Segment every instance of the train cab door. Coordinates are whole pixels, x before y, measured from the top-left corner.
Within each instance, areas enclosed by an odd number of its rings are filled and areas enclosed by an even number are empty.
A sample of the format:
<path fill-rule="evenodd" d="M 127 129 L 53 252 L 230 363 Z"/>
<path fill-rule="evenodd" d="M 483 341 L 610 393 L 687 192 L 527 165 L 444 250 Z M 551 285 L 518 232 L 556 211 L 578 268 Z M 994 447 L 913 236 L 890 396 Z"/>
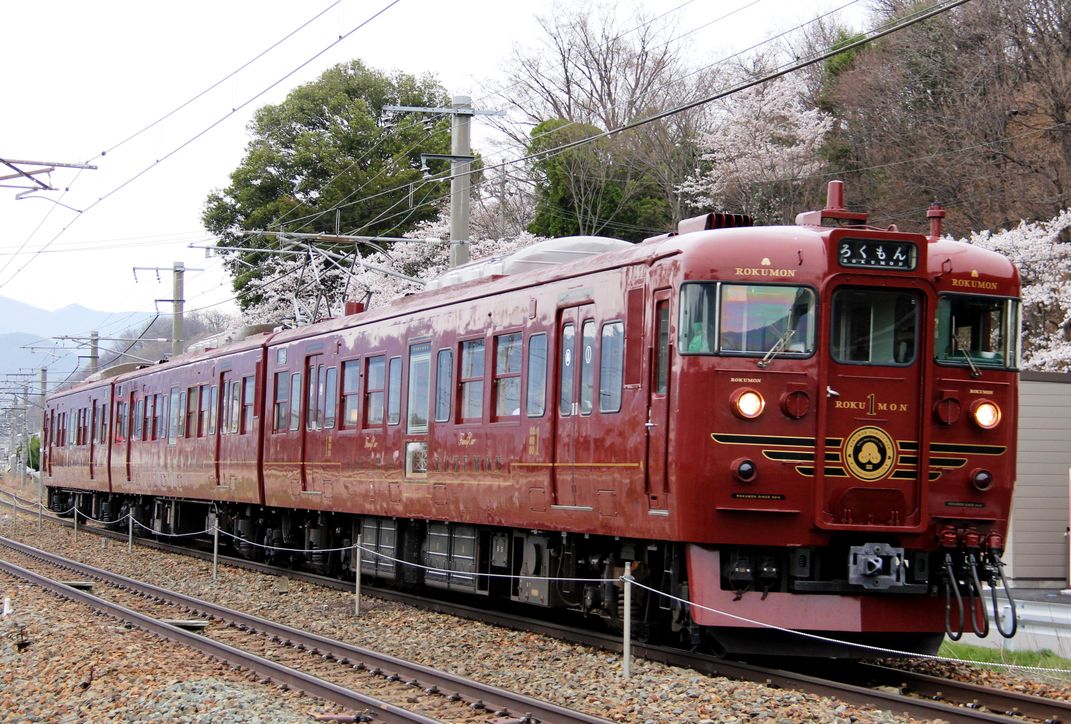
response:
<path fill-rule="evenodd" d="M 554 507 L 591 509 L 593 500 L 586 468 L 594 461 L 595 433 L 592 417 L 594 401 L 594 380 L 596 329 L 593 303 L 560 309 L 557 330 L 557 401 L 553 493 Z"/>
<path fill-rule="evenodd" d="M 919 530 L 925 524 L 922 497 L 928 474 L 928 450 L 918 442 L 926 438 L 927 412 L 923 403 L 924 368 L 930 352 L 926 343 L 930 314 L 924 290 L 905 283 L 902 288 L 874 288 L 872 276 L 866 289 L 842 284 L 825 292 L 830 302 L 830 341 L 819 388 L 824 394 L 823 418 L 816 444 L 815 469 L 816 484 L 815 521 L 822 528 L 848 530 L 865 525 L 868 529 Z"/>
<path fill-rule="evenodd" d="M 647 349 L 648 362 L 648 412 L 645 424 L 647 435 L 646 464 L 646 482 L 649 505 L 652 510 L 664 510 L 668 508 L 667 497 L 667 466 L 670 396 L 669 373 L 672 349 L 670 330 L 671 289 L 655 291 L 652 312 L 648 319 L 647 339 L 652 340 L 653 345 Z"/>

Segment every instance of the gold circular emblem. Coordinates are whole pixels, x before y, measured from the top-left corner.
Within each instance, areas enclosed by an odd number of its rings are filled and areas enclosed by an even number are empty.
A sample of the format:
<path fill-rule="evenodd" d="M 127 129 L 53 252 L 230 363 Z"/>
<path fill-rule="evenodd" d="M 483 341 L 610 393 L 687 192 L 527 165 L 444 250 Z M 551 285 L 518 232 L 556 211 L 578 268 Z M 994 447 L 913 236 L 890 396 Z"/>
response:
<path fill-rule="evenodd" d="M 895 442 L 884 430 L 874 427 L 863 427 L 854 431 L 845 441 L 843 448 L 843 458 L 850 473 L 855 477 L 865 481 L 875 481 L 886 477 L 893 467 L 895 460 Z"/>

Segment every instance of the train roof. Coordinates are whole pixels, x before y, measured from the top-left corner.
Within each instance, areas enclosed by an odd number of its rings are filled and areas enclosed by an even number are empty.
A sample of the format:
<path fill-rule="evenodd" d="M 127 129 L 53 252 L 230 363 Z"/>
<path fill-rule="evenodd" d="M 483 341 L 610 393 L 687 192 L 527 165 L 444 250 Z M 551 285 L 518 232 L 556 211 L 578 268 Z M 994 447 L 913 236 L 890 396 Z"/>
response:
<path fill-rule="evenodd" d="M 474 300 L 512 291 L 636 264 L 651 264 L 662 258 L 682 256 L 687 266 L 703 267 L 718 262 L 724 267 L 741 258 L 782 256 L 797 260 L 795 265 L 806 274 L 823 274 L 828 266 L 827 246 L 832 232 L 839 228 L 866 234 L 890 232 L 870 227 L 833 227 L 808 224 L 760 227 L 734 224 L 729 228 L 705 228 L 688 219 L 679 226 L 686 233 L 664 234 L 636 244 L 606 237 L 572 237 L 543 241 L 505 257 L 479 261 L 450 271 L 430 284 L 428 290 L 396 299 L 379 308 L 282 331 L 255 334 L 222 346 L 183 354 L 165 362 L 176 365 L 218 358 L 260 347 L 284 343 L 403 316 L 414 312 Z M 928 270 L 941 289 L 957 285 L 941 284 L 942 279 L 958 273 L 998 281 L 1000 290 L 1018 287 L 1018 273 L 1012 262 L 1001 254 L 962 242 L 941 239 L 932 241 L 920 234 L 911 234 L 921 243 L 927 243 Z M 121 384 L 158 370 L 161 363 L 89 380 L 50 396 L 59 397 L 115 382 Z M 994 292 L 996 287 L 977 287 Z"/>

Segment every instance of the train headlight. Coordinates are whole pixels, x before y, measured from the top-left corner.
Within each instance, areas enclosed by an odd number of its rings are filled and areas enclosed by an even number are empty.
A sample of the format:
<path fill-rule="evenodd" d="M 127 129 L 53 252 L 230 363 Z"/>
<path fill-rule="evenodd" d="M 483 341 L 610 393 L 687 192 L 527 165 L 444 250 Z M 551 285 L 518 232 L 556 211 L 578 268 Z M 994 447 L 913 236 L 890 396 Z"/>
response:
<path fill-rule="evenodd" d="M 759 392 L 749 389 L 743 389 L 734 393 L 731 399 L 732 407 L 735 413 L 739 416 L 745 419 L 755 419 L 761 415 L 765 406 L 765 401 L 763 397 Z"/>
<path fill-rule="evenodd" d="M 1001 417 L 1001 412 L 1000 408 L 996 403 L 986 400 L 978 400 L 971 405 L 971 414 L 972 418 L 977 425 L 982 428 L 988 430 L 995 428 L 1000 423 Z"/>

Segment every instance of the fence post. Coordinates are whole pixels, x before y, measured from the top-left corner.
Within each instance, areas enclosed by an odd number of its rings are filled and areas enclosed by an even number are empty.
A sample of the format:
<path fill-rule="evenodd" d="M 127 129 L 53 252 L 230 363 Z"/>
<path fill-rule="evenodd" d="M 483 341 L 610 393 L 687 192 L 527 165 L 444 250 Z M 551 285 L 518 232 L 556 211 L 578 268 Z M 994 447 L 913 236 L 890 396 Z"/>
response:
<path fill-rule="evenodd" d="M 212 567 L 213 581 L 218 580 L 218 557 L 219 535 L 217 516 L 214 511 L 211 515 L 212 528 L 213 532 L 213 565 Z"/>
<path fill-rule="evenodd" d="M 11 493 L 12 497 L 12 534 L 15 534 L 17 531 L 17 497 L 15 493 Z"/>
<path fill-rule="evenodd" d="M 74 506 L 74 542 L 77 542 L 78 533 L 78 529 L 79 513 L 77 502 L 77 497 L 76 495 Z"/>
<path fill-rule="evenodd" d="M 624 620 L 623 643 L 623 675 L 627 680 L 631 675 L 631 626 L 632 610 L 631 603 L 633 578 L 631 575 L 631 562 L 626 560 L 626 572 L 622 578 L 624 583 Z"/>
<path fill-rule="evenodd" d="M 353 553 L 355 576 L 355 600 L 354 613 L 355 617 L 360 617 L 361 579 L 361 562 L 362 558 L 361 553 L 362 536 L 358 533 L 357 540 L 357 544 Z"/>
<path fill-rule="evenodd" d="M 132 508 L 128 510 L 128 554 L 132 553 L 133 531 L 133 525 L 134 521 Z"/>

